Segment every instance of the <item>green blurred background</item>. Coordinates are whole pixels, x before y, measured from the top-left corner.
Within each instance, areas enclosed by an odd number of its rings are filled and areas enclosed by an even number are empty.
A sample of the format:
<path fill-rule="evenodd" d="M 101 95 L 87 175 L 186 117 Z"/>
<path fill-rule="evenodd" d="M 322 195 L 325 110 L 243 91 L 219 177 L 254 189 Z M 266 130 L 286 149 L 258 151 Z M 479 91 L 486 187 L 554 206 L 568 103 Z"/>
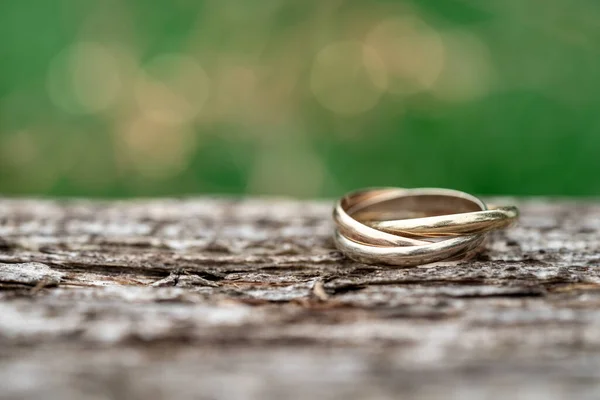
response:
<path fill-rule="evenodd" d="M 277 194 L 303 197 L 334 196 L 356 187 L 389 185 L 412 187 L 428 186 L 451 187 L 481 194 L 548 195 L 599 195 L 600 191 L 600 2 L 593 0 L 445 0 L 399 1 L 291 0 L 225 1 L 173 0 L 169 1 L 5 0 L 0 2 L 0 194 L 112 197 L 214 193 Z"/>

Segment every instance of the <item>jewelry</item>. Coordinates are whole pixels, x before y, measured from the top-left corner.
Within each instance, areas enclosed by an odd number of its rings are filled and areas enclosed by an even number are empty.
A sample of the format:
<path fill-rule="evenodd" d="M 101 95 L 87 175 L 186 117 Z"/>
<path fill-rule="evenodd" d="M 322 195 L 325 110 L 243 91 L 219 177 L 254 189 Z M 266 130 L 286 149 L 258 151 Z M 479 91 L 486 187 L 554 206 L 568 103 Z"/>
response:
<path fill-rule="evenodd" d="M 512 206 L 506 207 L 488 207 L 482 200 L 463 192 L 447 189 L 421 189 L 379 188 L 363 190 L 351 193 L 341 198 L 334 207 L 333 217 L 337 227 L 334 238 L 338 249 L 352 259 L 369 264 L 383 264 L 401 266 L 414 266 L 438 261 L 472 256 L 480 250 L 488 232 L 507 227 L 518 218 L 518 209 Z"/>

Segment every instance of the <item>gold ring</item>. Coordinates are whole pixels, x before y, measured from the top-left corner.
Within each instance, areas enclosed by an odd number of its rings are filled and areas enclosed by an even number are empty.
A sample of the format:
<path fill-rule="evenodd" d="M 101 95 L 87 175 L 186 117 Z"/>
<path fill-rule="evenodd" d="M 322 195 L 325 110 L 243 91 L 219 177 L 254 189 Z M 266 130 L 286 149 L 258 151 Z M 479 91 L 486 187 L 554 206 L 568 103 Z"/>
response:
<path fill-rule="evenodd" d="M 352 259 L 369 264 L 383 264 L 401 266 L 414 266 L 437 261 L 467 257 L 476 254 L 481 247 L 488 232 L 510 226 L 518 217 L 518 209 L 512 206 L 504 207 L 488 207 L 483 201 L 472 195 L 455 190 L 430 188 L 418 189 L 388 188 L 376 188 L 353 192 L 341 198 L 334 207 L 333 217 L 337 228 L 334 238 L 338 249 Z"/>

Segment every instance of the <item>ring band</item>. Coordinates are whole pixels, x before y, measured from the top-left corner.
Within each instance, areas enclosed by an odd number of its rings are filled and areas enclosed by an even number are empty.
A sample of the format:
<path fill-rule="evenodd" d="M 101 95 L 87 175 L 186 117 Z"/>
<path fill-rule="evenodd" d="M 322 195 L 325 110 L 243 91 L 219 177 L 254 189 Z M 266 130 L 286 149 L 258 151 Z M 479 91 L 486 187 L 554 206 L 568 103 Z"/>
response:
<path fill-rule="evenodd" d="M 483 211 L 451 215 L 399 220 L 368 221 L 367 225 L 378 230 L 394 234 L 399 234 L 417 237 L 432 237 L 457 236 L 468 234 L 482 233 L 504 228 L 510 226 L 518 216 L 518 209 L 513 206 L 507 206 L 503 207 L 497 207 Z"/>
<path fill-rule="evenodd" d="M 476 249 L 480 246 L 485 238 L 479 235 L 475 235 L 463 236 L 425 245 L 412 246 L 382 247 L 368 245 L 352 241 L 343 235 L 338 231 L 335 235 L 335 242 L 339 250 L 352 259 L 367 264 L 381 264 L 408 267 L 420 265 L 439 261 L 459 256 Z"/>
<path fill-rule="evenodd" d="M 489 209 L 483 201 L 474 196 L 456 190 L 427 188 L 423 189 L 377 188 L 363 190 L 351 193 L 341 198 L 334 207 L 333 217 L 337 227 L 334 239 L 338 249 L 354 260 L 366 263 L 379 263 L 400 266 L 412 266 L 475 254 L 483 242 L 488 232 L 508 226 L 518 218 L 518 209 L 514 207 L 494 207 Z"/>

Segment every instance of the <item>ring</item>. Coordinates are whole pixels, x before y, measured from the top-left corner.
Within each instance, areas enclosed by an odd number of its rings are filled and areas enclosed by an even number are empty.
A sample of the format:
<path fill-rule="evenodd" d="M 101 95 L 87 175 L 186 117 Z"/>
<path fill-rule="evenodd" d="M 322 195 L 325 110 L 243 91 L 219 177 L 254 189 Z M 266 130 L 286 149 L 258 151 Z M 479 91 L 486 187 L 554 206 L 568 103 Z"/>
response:
<path fill-rule="evenodd" d="M 518 209 L 513 206 L 496 207 L 487 205 L 475 196 L 455 190 L 430 188 L 418 189 L 388 188 L 375 188 L 353 192 L 341 198 L 334 207 L 333 216 L 337 228 L 334 237 L 337 248 L 353 260 L 371 264 L 383 264 L 399 266 L 414 266 L 438 261 L 471 257 L 481 250 L 487 234 L 491 231 L 510 226 L 518 217 Z"/>

